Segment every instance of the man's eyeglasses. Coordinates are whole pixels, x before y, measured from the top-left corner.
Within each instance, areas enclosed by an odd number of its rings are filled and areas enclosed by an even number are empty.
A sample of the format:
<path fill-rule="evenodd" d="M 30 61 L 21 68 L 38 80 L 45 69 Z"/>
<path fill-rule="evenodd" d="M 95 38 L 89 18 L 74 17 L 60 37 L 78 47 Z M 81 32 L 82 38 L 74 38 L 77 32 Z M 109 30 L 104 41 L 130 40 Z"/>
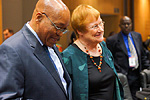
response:
<path fill-rule="evenodd" d="M 98 26 L 103 27 L 104 27 L 104 23 L 105 23 L 103 20 L 102 22 L 98 24 L 91 27 L 90 28 L 94 29 L 98 29 L 100 27 Z"/>
<path fill-rule="evenodd" d="M 65 29 L 62 29 L 56 26 L 47 15 L 46 13 L 41 13 L 43 14 L 48 18 L 53 25 L 57 30 L 58 33 L 61 32 L 64 34 L 69 30 Z"/>

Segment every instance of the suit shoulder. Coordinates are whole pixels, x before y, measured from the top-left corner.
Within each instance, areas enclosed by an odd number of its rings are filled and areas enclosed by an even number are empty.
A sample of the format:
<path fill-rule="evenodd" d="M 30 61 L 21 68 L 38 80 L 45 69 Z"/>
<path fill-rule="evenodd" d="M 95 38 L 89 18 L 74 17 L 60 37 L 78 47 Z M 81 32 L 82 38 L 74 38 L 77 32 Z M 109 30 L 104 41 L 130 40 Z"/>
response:
<path fill-rule="evenodd" d="M 131 34 L 131 35 L 135 37 L 143 39 L 142 38 L 142 37 L 140 33 L 132 31 Z"/>
<path fill-rule="evenodd" d="M 131 34 L 142 35 L 138 32 L 132 31 Z"/>
<path fill-rule="evenodd" d="M 107 38 L 106 41 L 113 41 L 117 40 L 118 34 L 114 34 L 116 35 L 113 35 Z"/>

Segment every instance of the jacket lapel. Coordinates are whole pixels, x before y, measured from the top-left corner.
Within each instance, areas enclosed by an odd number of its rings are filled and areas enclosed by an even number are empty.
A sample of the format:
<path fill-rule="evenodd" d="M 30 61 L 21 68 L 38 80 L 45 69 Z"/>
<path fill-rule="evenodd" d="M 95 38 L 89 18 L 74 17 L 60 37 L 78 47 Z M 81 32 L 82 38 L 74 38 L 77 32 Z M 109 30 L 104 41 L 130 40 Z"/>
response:
<path fill-rule="evenodd" d="M 46 66 L 46 68 L 55 80 L 57 83 L 65 93 L 66 95 L 66 93 L 60 78 L 59 75 L 55 69 L 55 68 L 48 55 L 46 51 L 42 45 L 41 45 L 33 34 L 26 26 L 25 24 L 23 28 L 23 33 L 28 41 L 31 47 L 32 49 L 33 47 L 33 53 L 36 57 L 44 66 L 45 68 Z"/>
<path fill-rule="evenodd" d="M 123 37 L 121 33 L 119 33 L 118 36 L 118 46 L 119 44 L 121 48 L 124 53 L 128 56 L 128 54 L 124 41 Z"/>
<path fill-rule="evenodd" d="M 64 72 L 64 77 L 67 83 L 68 91 L 68 93 L 72 92 L 71 91 L 71 86 L 72 88 L 71 83 L 72 85 L 71 80 L 71 79 L 64 65 L 60 54 L 55 44 L 53 47 L 53 48 L 59 59 L 62 65 Z M 69 94 L 69 95 L 70 95 L 71 94 Z"/>
<path fill-rule="evenodd" d="M 137 36 L 132 32 L 131 31 L 131 35 L 133 39 L 135 45 L 136 51 L 137 49 L 137 53 L 139 56 L 140 49 L 140 47 L 139 49 L 140 45 L 138 41 L 139 40 Z"/>

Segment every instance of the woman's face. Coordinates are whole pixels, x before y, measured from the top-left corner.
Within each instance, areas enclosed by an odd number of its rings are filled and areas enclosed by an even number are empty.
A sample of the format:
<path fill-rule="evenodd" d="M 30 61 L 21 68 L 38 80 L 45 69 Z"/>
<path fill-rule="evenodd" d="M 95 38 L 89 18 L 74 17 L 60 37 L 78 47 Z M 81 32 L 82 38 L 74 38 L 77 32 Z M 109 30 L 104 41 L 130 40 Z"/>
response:
<path fill-rule="evenodd" d="M 89 42 L 90 43 L 99 43 L 103 41 L 104 29 L 104 23 L 100 17 L 99 16 L 98 20 L 96 20 L 86 25 L 86 27 L 87 31 L 83 33 L 79 34 L 79 39 L 81 36 L 83 40 L 84 38 L 84 40 Z M 88 20 L 90 20 L 89 18 Z"/>

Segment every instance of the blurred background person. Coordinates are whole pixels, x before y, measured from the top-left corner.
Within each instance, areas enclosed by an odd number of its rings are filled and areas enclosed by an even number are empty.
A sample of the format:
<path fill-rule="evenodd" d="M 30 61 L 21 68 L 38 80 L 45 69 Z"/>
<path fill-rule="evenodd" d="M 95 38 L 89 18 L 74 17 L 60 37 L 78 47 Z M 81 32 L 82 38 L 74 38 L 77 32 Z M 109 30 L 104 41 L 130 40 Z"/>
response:
<path fill-rule="evenodd" d="M 106 41 L 107 45 L 107 46 L 112 53 L 113 54 L 115 66 L 118 73 L 122 73 L 127 76 L 128 81 L 129 85 L 133 100 L 137 100 L 136 95 L 135 97 L 136 91 L 138 91 L 140 88 L 140 72 L 144 69 L 150 67 L 149 62 L 146 55 L 145 54 L 142 43 L 142 39 L 141 34 L 130 30 L 132 30 L 132 24 L 131 20 L 128 16 L 124 16 L 120 19 L 120 23 L 119 25 L 121 30 L 119 33 L 112 36 L 108 37 Z"/>
<path fill-rule="evenodd" d="M 108 37 L 114 35 L 115 34 L 117 34 L 113 31 L 109 33 Z"/>
<path fill-rule="evenodd" d="M 13 35 L 14 35 L 14 31 L 11 29 L 7 28 L 3 30 L 3 32 L 4 40 L 5 40 Z"/>
<path fill-rule="evenodd" d="M 148 49 L 150 53 L 150 34 L 145 42 L 145 44 L 147 48 L 147 51 Z"/>
<path fill-rule="evenodd" d="M 61 53 L 63 50 L 62 45 L 57 43 L 56 46 L 57 47 L 59 52 Z"/>
<path fill-rule="evenodd" d="M 147 38 L 147 40 L 143 42 L 145 52 L 150 62 L 150 34 Z"/>
<path fill-rule="evenodd" d="M 71 45 L 77 38 L 75 32 L 73 31 L 70 37 L 71 42 L 68 44 Z"/>
<path fill-rule="evenodd" d="M 73 83 L 73 100 L 123 100 L 123 91 L 122 86 L 118 78 L 118 76 L 114 67 L 113 58 L 111 53 L 106 46 L 106 44 L 103 40 L 104 30 L 104 22 L 101 18 L 100 16 L 100 12 L 92 7 L 93 6 L 85 5 L 78 5 L 80 6 L 76 7 L 72 14 L 71 20 L 71 24 L 77 36 L 77 40 L 71 45 L 62 52 L 62 55 L 65 66 L 67 69 L 72 79 Z"/>

